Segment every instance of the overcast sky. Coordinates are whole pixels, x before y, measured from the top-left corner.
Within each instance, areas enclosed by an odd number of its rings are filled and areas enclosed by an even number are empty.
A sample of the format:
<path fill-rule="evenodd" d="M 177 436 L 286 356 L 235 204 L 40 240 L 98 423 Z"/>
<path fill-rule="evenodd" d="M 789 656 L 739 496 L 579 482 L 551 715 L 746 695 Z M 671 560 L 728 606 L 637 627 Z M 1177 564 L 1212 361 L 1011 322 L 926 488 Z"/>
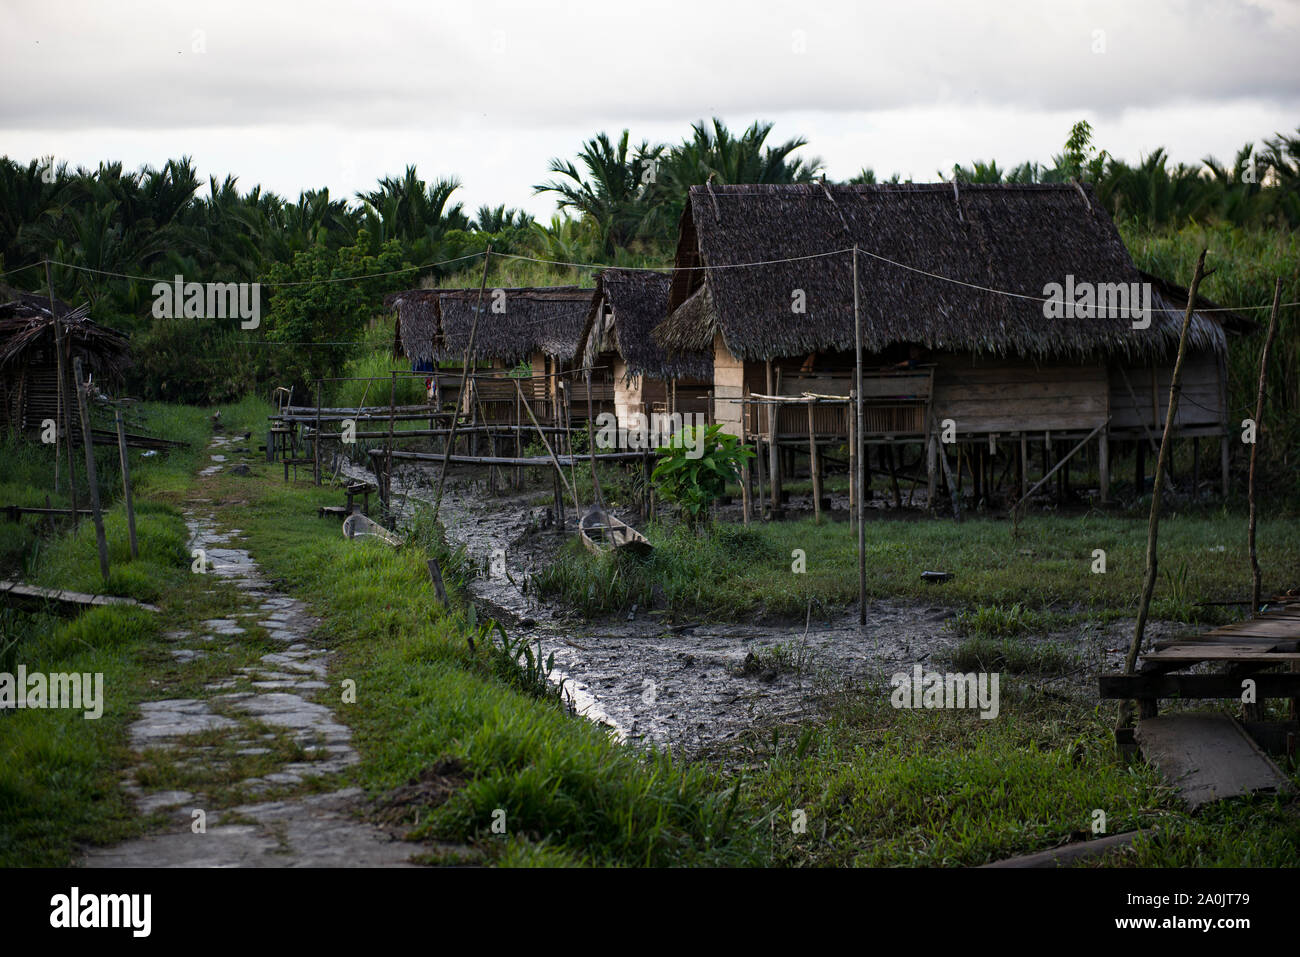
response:
<path fill-rule="evenodd" d="M 1187 163 L 1211 154 L 1227 161 L 1243 143 L 1300 127 L 1300 3 L 1295 0 L 1047 0 L 839 2 L 484 2 L 165 2 L 4 0 L 0 23 L 0 152 L 23 161 L 48 154 L 77 166 L 114 158 L 132 167 L 188 153 L 204 176 L 235 174 L 245 189 L 257 183 L 290 197 L 319 185 L 347 197 L 412 163 L 426 179 L 457 175 L 466 209 L 501 202 L 549 218 L 554 200 L 532 194 L 552 156 L 570 157 L 594 133 L 630 128 L 633 140 L 678 142 L 696 119 L 718 115 L 736 130 L 759 117 L 773 122 L 775 143 L 802 134 L 832 179 L 847 178 L 864 166 L 928 182 L 957 162 L 1050 160 L 1078 118 L 1092 121 L 1098 145 L 1131 162 L 1161 145 Z"/>

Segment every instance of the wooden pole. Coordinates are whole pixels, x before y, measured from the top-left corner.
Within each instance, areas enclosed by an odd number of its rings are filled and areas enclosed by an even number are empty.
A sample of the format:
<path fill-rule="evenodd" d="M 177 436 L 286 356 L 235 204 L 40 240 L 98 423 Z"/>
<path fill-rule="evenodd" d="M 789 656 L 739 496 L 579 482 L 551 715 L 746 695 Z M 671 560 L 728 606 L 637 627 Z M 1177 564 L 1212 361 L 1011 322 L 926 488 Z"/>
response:
<path fill-rule="evenodd" d="M 586 386 L 586 400 L 588 413 L 587 422 L 588 446 L 590 467 L 593 489 L 593 496 L 596 503 L 600 508 L 604 509 L 603 493 L 599 481 L 596 467 L 595 450 L 594 425 L 593 426 L 594 412 L 591 392 L 592 382 L 590 365 L 584 369 L 584 378 Z"/>
<path fill-rule="evenodd" d="M 133 496 L 131 484 L 128 451 L 125 435 L 124 424 L 120 408 L 115 408 L 114 413 L 118 442 L 120 462 L 128 527 L 129 546 L 132 559 L 138 558 L 137 539 L 133 506 Z"/>
<path fill-rule="evenodd" d="M 853 300 L 855 336 L 856 441 L 857 445 L 858 505 L 857 551 L 859 606 L 859 626 L 866 625 L 866 591 L 864 502 L 865 496 L 865 473 L 864 450 L 861 445 L 865 430 L 863 396 L 863 374 L 862 335 L 859 298 L 859 284 L 858 247 L 856 242 L 853 247 Z"/>
<path fill-rule="evenodd" d="M 524 408 L 539 434 L 560 479 L 567 487 L 568 483 L 561 466 L 545 434 L 529 406 L 524 402 Z M 574 502 L 575 511 L 578 507 L 576 494 L 571 488 L 569 490 Z M 515 378 L 514 383 L 518 391 L 522 392 L 519 380 Z"/>
<path fill-rule="evenodd" d="M 515 458 L 522 458 L 522 413 L 521 404 L 523 400 L 521 391 L 517 391 L 515 402 Z M 517 490 L 522 487 L 522 469 L 518 466 L 514 466 L 514 486 Z"/>
<path fill-rule="evenodd" d="M 849 452 L 849 492 L 850 530 L 855 533 L 858 521 L 858 511 L 857 504 L 861 493 L 857 460 L 860 451 L 857 436 L 855 408 L 856 398 L 856 391 L 851 390 L 850 399 L 850 404 L 846 411 Z"/>
<path fill-rule="evenodd" d="M 96 464 L 94 458 L 93 436 L 85 393 L 80 356 L 75 356 L 73 362 L 78 406 L 82 424 L 83 439 L 85 448 L 87 473 L 99 555 L 100 571 L 106 582 L 109 577 L 109 568 L 106 538 L 97 483 Z"/>
<path fill-rule="evenodd" d="M 742 510 L 743 524 L 747 527 L 750 523 L 751 515 L 751 476 L 750 465 L 747 459 L 742 461 L 741 468 L 741 477 Z"/>
<path fill-rule="evenodd" d="M 71 397 L 69 393 L 62 323 L 57 314 L 53 289 L 50 262 L 45 260 L 45 269 L 50 312 L 55 335 L 58 384 L 58 409 L 56 415 L 61 412 L 63 423 L 64 442 L 67 465 L 70 500 L 74 529 L 77 524 L 79 515 L 74 460 L 72 450 Z M 56 493 L 57 489 L 58 426 L 56 422 Z"/>
<path fill-rule="evenodd" d="M 1261 353 L 1260 360 L 1257 399 L 1254 418 L 1255 440 L 1251 448 L 1248 487 L 1248 546 L 1252 572 L 1252 615 L 1258 614 L 1261 602 L 1262 575 L 1257 556 L 1256 541 L 1256 468 L 1259 443 L 1262 436 L 1261 427 L 1264 406 L 1268 355 L 1275 336 L 1283 280 L 1279 276 L 1275 282 L 1275 291 L 1266 338 Z"/>
<path fill-rule="evenodd" d="M 443 460 L 440 471 L 432 519 L 436 523 L 440 508 L 447 470 L 453 446 L 462 403 L 465 392 L 470 363 L 473 352 L 492 249 L 492 244 L 486 247 L 481 283 L 474 315 L 467 344 L 460 385 L 457 395 L 457 407 L 452 417 Z M 520 388 L 516 379 L 516 388 Z"/>
<path fill-rule="evenodd" d="M 926 445 L 927 483 L 927 500 L 926 505 L 927 511 L 933 512 L 935 505 L 937 478 L 937 438 L 932 432 L 928 438 Z"/>
<path fill-rule="evenodd" d="M 1109 500 L 1110 474 L 1109 457 L 1109 434 L 1107 430 L 1101 434 L 1098 441 L 1099 498 L 1101 504 L 1107 504 Z"/>
<path fill-rule="evenodd" d="M 1166 420 L 1157 461 L 1152 493 L 1153 497 L 1149 518 L 1146 571 L 1133 638 L 1125 660 L 1125 675 L 1133 674 L 1141 645 L 1158 570 L 1158 530 L 1163 476 L 1171 446 L 1171 440 L 1180 392 L 1182 368 L 1186 352 L 1189 330 L 1200 283 L 1203 275 L 1206 252 L 1204 247 L 1198 256 L 1188 297 L 1171 384 Z M 1131 702 L 1126 701 L 1121 708 L 1119 727 L 1130 724 L 1132 713 Z"/>
<path fill-rule="evenodd" d="M 390 375 L 390 409 L 388 434 L 386 443 L 385 486 L 385 507 L 392 511 L 391 488 L 392 464 L 392 456 L 396 413 L 395 396 L 396 372 L 392 371 Z"/>
<path fill-rule="evenodd" d="M 769 466 L 769 477 L 771 501 L 770 505 L 772 518 L 774 519 L 781 513 L 780 490 L 780 467 L 779 448 L 777 442 L 777 421 L 779 414 L 779 406 L 772 400 L 765 405 L 767 419 Z M 776 395 L 771 360 L 767 359 L 765 363 L 767 395 L 772 396 Z"/>
<path fill-rule="evenodd" d="M 571 426 L 571 391 L 568 384 L 557 377 L 557 389 L 563 389 L 563 399 L 562 406 L 563 410 L 565 434 L 567 442 L 570 468 L 570 483 L 575 495 L 575 519 L 580 519 L 581 510 L 576 498 L 576 468 L 574 463 L 575 459 Z M 594 484 L 593 486 L 593 502 L 595 501 Z M 591 462 L 594 466 L 594 458 Z"/>
<path fill-rule="evenodd" d="M 821 485 L 814 419 L 814 410 L 815 400 L 809 399 L 807 406 L 807 411 L 809 439 L 810 474 L 814 504 L 814 517 L 817 524 L 821 524 Z"/>
<path fill-rule="evenodd" d="M 321 482 L 320 441 L 319 437 L 321 424 L 320 418 L 321 412 L 321 380 L 317 377 L 316 384 L 316 415 L 313 433 L 313 449 L 314 483 L 319 486 Z"/>

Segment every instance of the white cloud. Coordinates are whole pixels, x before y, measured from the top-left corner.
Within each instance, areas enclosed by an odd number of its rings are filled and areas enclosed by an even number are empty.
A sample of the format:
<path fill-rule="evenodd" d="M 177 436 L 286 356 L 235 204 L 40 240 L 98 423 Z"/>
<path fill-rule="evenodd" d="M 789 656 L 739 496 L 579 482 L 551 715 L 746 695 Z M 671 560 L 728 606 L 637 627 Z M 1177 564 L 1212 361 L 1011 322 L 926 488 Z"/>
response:
<path fill-rule="evenodd" d="M 738 127 L 757 117 L 775 121 L 774 139 L 805 135 L 836 178 L 866 166 L 932 179 L 936 169 L 979 158 L 1050 160 L 1075 118 L 1092 119 L 1101 145 L 1128 159 L 1161 145 L 1189 163 L 1300 123 L 1300 8 L 1287 0 L 1058 3 L 1018 0 L 980 4 L 918 0 L 901 3 L 589 3 L 222 3 L 8 3 L 0 15 L 0 120 L 5 152 L 19 159 L 52 153 L 83 165 L 112 157 L 133 165 L 187 153 L 203 170 L 291 194 L 318 184 L 349 194 L 413 162 L 425 177 L 459 175 L 466 205 L 503 202 L 546 215 L 551 200 L 530 195 L 552 155 L 570 156 L 594 132 L 631 127 L 634 139 L 678 140 L 694 119 L 719 114 Z"/>

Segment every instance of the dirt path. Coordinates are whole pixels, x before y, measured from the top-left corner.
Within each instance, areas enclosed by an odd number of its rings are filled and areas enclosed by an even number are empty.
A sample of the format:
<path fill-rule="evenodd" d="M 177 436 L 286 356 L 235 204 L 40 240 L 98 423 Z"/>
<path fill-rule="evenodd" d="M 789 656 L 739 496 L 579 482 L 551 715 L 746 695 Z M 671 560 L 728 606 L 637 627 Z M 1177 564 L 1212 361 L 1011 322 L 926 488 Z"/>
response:
<path fill-rule="evenodd" d="M 140 810 L 158 825 L 152 834 L 114 847 L 92 851 L 84 862 L 87 867 L 388 866 L 405 864 L 414 848 L 359 820 L 354 812 L 361 790 L 345 786 L 342 772 L 359 760 L 349 728 L 338 720 L 326 679 L 331 653 L 303 603 L 277 592 L 263 577 L 249 553 L 237 545 L 239 530 L 218 531 L 218 506 L 195 499 L 185 509 L 193 549 L 204 549 L 207 560 L 206 592 L 219 612 L 196 629 L 167 632 L 170 654 L 197 682 L 187 696 L 144 702 L 129 734 L 136 761 L 124 782 Z M 211 463 L 201 474 L 223 470 L 234 443 L 220 435 L 211 442 Z"/>

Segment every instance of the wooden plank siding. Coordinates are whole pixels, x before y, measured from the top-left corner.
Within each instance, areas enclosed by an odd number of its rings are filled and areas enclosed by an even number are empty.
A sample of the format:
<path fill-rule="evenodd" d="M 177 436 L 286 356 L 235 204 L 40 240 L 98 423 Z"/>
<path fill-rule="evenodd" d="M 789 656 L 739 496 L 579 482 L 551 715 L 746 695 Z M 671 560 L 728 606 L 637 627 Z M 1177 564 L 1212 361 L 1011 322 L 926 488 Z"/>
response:
<path fill-rule="evenodd" d="M 1166 364 L 1156 368 L 1150 364 L 1136 365 L 1113 363 L 1110 370 L 1111 429 L 1140 430 L 1145 426 L 1157 432 L 1163 429 L 1167 413 L 1172 366 Z M 1182 376 L 1182 391 L 1175 421 L 1176 427 L 1182 429 L 1222 426 L 1224 421 L 1223 391 L 1217 356 L 1211 352 L 1190 353 L 1185 359 Z"/>
<path fill-rule="evenodd" d="M 1012 358 L 991 360 L 954 355 L 939 357 L 931 409 L 932 427 L 937 429 L 942 419 L 954 419 L 958 434 L 1090 430 L 1101 424 L 1108 415 L 1109 381 L 1106 370 L 1099 361 L 1085 365 L 1060 363 L 1040 364 Z"/>
<path fill-rule="evenodd" d="M 864 355 L 865 436 L 906 437 L 938 430 L 943 419 L 954 419 L 959 435 L 1089 432 L 1110 418 L 1108 432 L 1141 430 L 1144 423 L 1157 434 L 1164 426 L 1172 367 L 1168 364 L 1124 367 L 1137 399 L 1135 407 L 1117 363 L 1098 357 L 1085 360 L 1038 362 L 1023 358 L 940 353 L 915 370 L 898 370 L 882 355 Z M 737 435 L 767 435 L 766 410 L 728 400 L 768 393 L 765 362 L 754 360 L 742 362 L 730 353 L 719 334 L 714 339 L 714 417 L 727 431 Z M 1177 428 L 1208 434 L 1224 426 L 1223 383 L 1219 359 L 1212 353 L 1196 353 L 1186 359 Z M 847 395 L 853 386 L 852 353 L 818 356 L 816 372 L 801 372 L 802 358 L 774 359 L 774 387 L 779 395 Z M 820 437 L 847 436 L 848 410 L 828 405 L 813 410 Z M 807 409 L 801 406 L 783 409 L 778 416 L 778 434 L 785 439 L 807 435 Z"/>
<path fill-rule="evenodd" d="M 743 417 L 743 406 L 738 402 L 729 400 L 742 398 L 746 393 L 746 372 L 745 363 L 733 356 L 724 344 L 721 334 L 717 334 L 714 343 L 714 414 L 716 422 L 722 426 L 722 431 L 744 438 Z"/>

